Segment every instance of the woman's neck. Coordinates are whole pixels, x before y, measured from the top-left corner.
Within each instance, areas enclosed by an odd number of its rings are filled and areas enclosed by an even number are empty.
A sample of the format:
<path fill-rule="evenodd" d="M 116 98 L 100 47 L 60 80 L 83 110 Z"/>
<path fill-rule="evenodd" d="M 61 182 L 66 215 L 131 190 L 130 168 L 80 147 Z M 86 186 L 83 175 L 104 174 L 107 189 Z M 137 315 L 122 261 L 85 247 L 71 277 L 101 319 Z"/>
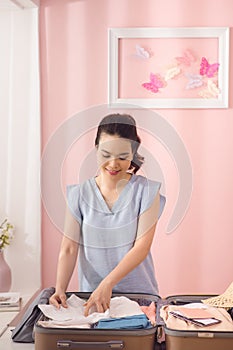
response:
<path fill-rule="evenodd" d="M 118 199 L 120 195 L 120 194 L 130 179 L 132 175 L 127 173 L 127 176 L 118 180 L 119 181 L 113 181 L 109 179 L 106 180 L 100 173 L 100 175 L 96 177 L 96 183 L 104 199 L 110 210 L 114 204 Z"/>
<path fill-rule="evenodd" d="M 96 178 L 96 182 L 99 188 L 111 191 L 116 191 L 119 193 L 120 193 L 122 189 L 123 189 L 130 179 L 132 175 L 133 174 L 128 173 L 124 173 L 126 174 L 122 177 L 118 179 L 111 179 L 103 174 L 101 172 Z"/>

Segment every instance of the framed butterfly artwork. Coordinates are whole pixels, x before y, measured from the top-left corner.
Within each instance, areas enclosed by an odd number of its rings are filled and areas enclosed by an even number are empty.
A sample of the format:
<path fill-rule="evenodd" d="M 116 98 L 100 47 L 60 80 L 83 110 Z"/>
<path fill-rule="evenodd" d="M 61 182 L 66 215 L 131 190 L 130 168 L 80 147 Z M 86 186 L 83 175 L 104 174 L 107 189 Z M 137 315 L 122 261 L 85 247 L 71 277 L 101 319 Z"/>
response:
<path fill-rule="evenodd" d="M 228 108 L 229 60 L 229 27 L 192 27 L 140 28 L 109 28 L 108 69 L 108 103 L 110 108 L 141 108 L 159 109 L 164 108 Z"/>

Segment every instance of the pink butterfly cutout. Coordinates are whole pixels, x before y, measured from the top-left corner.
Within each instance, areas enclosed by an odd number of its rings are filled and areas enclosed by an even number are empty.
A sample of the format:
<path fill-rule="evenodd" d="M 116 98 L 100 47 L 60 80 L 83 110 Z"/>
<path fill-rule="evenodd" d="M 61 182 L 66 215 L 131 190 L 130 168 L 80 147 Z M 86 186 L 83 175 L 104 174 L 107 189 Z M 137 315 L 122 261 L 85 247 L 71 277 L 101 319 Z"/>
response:
<path fill-rule="evenodd" d="M 177 62 L 180 64 L 182 64 L 186 66 L 190 66 L 191 64 L 191 63 L 195 61 L 195 57 L 194 56 L 190 50 L 185 50 L 183 54 L 184 55 L 180 57 L 176 57 Z"/>
<path fill-rule="evenodd" d="M 202 57 L 201 63 L 200 66 L 200 74 L 204 76 L 205 75 L 210 78 L 214 76 L 218 71 L 220 63 L 216 63 L 210 64 L 205 57 Z"/>
<path fill-rule="evenodd" d="M 142 86 L 148 90 L 154 93 L 160 92 L 159 91 L 159 89 L 165 87 L 166 85 L 166 84 L 163 79 L 159 74 L 156 74 L 150 73 L 150 82 L 143 83 Z"/>

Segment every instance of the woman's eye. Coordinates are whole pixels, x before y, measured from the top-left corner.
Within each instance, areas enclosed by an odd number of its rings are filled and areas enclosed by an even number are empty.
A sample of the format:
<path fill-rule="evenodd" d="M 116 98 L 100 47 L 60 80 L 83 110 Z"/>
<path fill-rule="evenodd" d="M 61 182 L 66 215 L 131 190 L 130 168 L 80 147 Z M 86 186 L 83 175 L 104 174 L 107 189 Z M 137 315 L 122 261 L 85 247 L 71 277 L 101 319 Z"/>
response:
<path fill-rule="evenodd" d="M 104 158 L 109 158 L 107 159 L 112 158 L 110 155 L 104 155 L 102 154 L 103 159 Z M 128 159 L 126 158 L 128 157 L 119 157 L 118 159 L 123 161 Z"/>

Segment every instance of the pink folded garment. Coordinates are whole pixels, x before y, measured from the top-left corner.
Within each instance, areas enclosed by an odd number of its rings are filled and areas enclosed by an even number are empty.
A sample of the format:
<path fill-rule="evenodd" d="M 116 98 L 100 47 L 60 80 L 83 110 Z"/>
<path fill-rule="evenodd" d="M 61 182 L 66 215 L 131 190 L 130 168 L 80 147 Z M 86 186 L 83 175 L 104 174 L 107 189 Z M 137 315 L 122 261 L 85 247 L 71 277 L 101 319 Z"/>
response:
<path fill-rule="evenodd" d="M 174 317 L 171 313 L 172 310 L 176 312 L 182 310 L 182 306 L 185 310 L 187 307 L 191 307 L 192 304 L 187 304 L 183 306 L 169 305 L 165 305 L 161 307 L 160 311 L 160 315 L 165 323 L 167 328 L 178 330 L 200 330 L 200 326 L 185 322 L 182 320 Z M 209 307 L 203 304 L 200 304 L 200 308 L 204 308 L 215 318 L 221 321 L 220 323 L 213 325 L 205 326 L 205 330 L 210 329 L 208 330 L 215 331 L 220 331 L 233 332 L 233 323 L 230 315 L 224 308 Z"/>
<path fill-rule="evenodd" d="M 157 325 L 156 324 L 156 307 L 154 302 L 150 302 L 152 303 L 148 306 L 141 306 L 141 309 L 145 314 L 150 321 L 153 326 Z"/>

